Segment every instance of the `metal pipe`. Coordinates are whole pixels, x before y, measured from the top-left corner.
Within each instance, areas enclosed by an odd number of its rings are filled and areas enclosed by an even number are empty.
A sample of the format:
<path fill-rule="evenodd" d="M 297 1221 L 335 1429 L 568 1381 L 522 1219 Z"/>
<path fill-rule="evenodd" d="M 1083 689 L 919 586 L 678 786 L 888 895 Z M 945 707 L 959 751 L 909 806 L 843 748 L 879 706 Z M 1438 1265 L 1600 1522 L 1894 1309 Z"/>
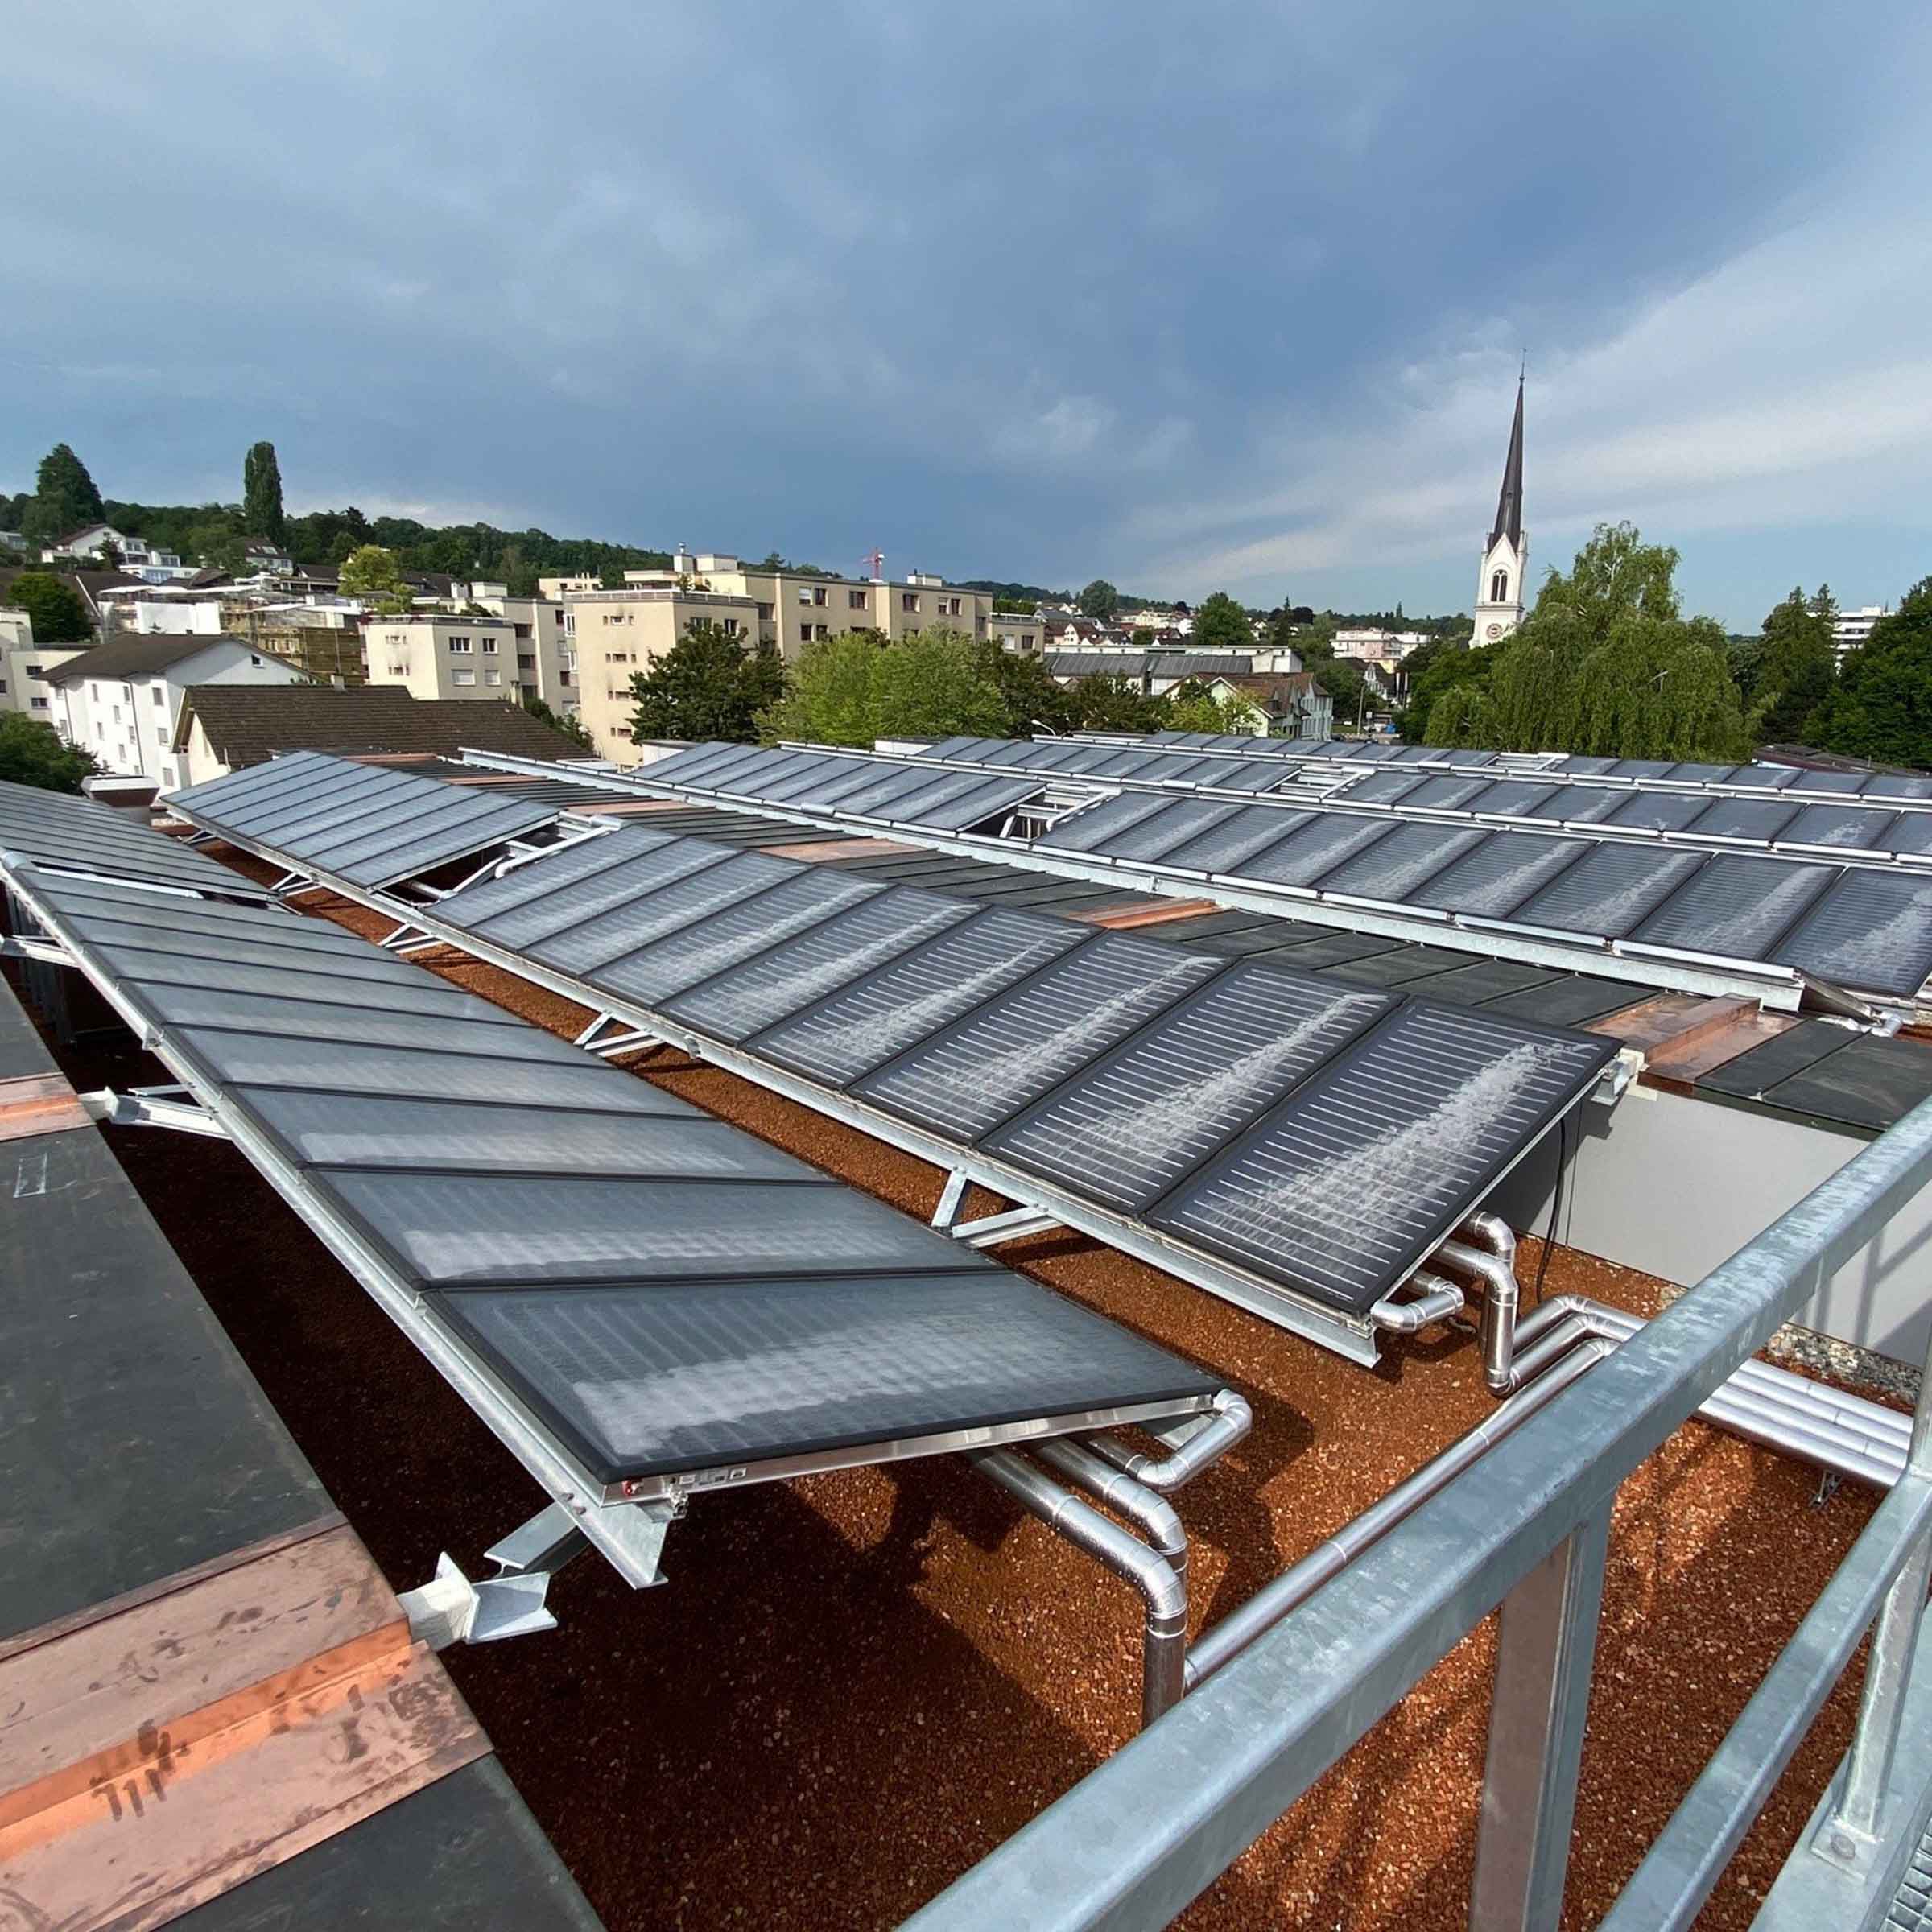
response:
<path fill-rule="evenodd" d="M 1389 1333 L 1410 1334 L 1463 1311 L 1466 1300 L 1464 1290 L 1440 1276 L 1418 1269 L 1403 1286 L 1405 1289 L 1420 1288 L 1422 1291 L 1414 1300 L 1400 1301 L 1387 1297 L 1373 1305 L 1369 1318 L 1377 1328 Z"/>
<path fill-rule="evenodd" d="M 1137 1587 L 1144 1600 L 1142 1726 L 1150 1725 L 1175 1703 L 1183 1694 L 1187 1636 L 1187 1595 L 1184 1583 L 1166 1558 L 1127 1531 L 1053 1482 L 1009 1449 L 969 1451 L 968 1459 L 1060 1535 Z"/>
<path fill-rule="evenodd" d="M 1479 1323 L 1484 1379 L 1492 1393 L 1503 1396 L 1521 1384 L 1512 1380 L 1512 1366 L 1517 1347 L 1517 1319 L 1520 1295 L 1512 1258 L 1454 1240 L 1442 1243 L 1431 1257 L 1435 1262 L 1474 1277 L 1485 1289 Z"/>
<path fill-rule="evenodd" d="M 1484 1422 L 1388 1492 L 1232 1612 L 1201 1634 L 1185 1662 L 1185 1683 L 1190 1690 L 1223 1666 L 1356 1558 L 1365 1548 L 1392 1530 L 1596 1363 L 1614 1352 L 1614 1343 L 1596 1337 L 1585 1339 L 1541 1377 L 1500 1404 Z"/>
<path fill-rule="evenodd" d="M 1189 1548 L 1186 1531 L 1172 1504 L 1075 1439 L 1060 1437 L 1032 1445 L 1032 1455 L 1084 1491 L 1132 1520 L 1158 1552 L 1166 1559 L 1185 1588 L 1188 1571 Z"/>
<path fill-rule="evenodd" d="M 1224 1389 L 1214 1397 L 1212 1414 L 1198 1425 L 1166 1457 L 1156 1458 L 1133 1449 L 1109 1435 L 1093 1435 L 1082 1439 L 1088 1448 L 1146 1488 L 1163 1495 L 1179 1490 L 1247 1435 L 1253 1425 L 1253 1413 L 1246 1400 L 1233 1391 Z"/>

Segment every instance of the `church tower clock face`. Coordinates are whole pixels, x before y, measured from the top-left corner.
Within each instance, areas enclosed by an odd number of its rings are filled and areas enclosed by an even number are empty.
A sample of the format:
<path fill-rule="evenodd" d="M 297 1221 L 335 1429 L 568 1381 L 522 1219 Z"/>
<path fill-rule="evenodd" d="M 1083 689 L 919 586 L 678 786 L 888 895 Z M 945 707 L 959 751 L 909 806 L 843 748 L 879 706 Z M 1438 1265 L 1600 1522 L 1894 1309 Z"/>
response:
<path fill-rule="evenodd" d="M 1485 634 L 1489 640 L 1498 639 L 1503 634 L 1503 628 L 1500 622 L 1491 621 L 1486 627 Z"/>

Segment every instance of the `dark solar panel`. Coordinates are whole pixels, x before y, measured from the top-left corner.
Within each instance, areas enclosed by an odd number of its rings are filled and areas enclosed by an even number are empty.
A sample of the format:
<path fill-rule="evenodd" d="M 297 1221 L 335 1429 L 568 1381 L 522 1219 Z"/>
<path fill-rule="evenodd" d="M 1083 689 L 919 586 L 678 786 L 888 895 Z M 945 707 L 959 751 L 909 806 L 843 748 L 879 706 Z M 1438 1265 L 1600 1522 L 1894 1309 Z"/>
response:
<path fill-rule="evenodd" d="M 357 984 L 348 981 L 341 988 L 341 1002 L 296 996 L 291 989 L 279 996 L 147 984 L 142 994 L 145 1007 L 165 1023 L 240 1032 L 299 1034 L 303 1039 L 411 1047 L 431 1051 L 460 1050 L 476 1055 L 553 1063 L 558 1059 L 551 1037 L 529 1026 L 502 1023 L 507 1016 L 479 999 L 434 1013 L 376 1010 L 372 1000 L 352 1001 Z M 466 1022 L 460 1036 L 452 1033 L 452 1026 Z"/>
<path fill-rule="evenodd" d="M 1243 862 L 1240 876 L 1269 883 L 1307 886 L 1316 884 L 1323 876 L 1395 829 L 1393 821 L 1335 814 L 1320 815 L 1258 855 Z"/>
<path fill-rule="evenodd" d="M 1613 758 L 1590 754 L 1567 754 L 1556 761 L 1552 769 L 1575 777 L 1600 776 L 1612 771 L 1620 761 Z"/>
<path fill-rule="evenodd" d="M 1640 942 L 1740 959 L 1761 959 L 1836 876 L 1836 868 L 1741 855 L 1724 854 L 1714 858 L 1629 935 Z"/>
<path fill-rule="evenodd" d="M 1131 1212 L 1143 1208 L 1345 1044 L 1387 1013 L 1395 1003 L 1385 995 L 1350 990 L 1257 960 L 1235 965 L 985 1139 L 987 1152 L 1069 1189 Z"/>
<path fill-rule="evenodd" d="M 1492 782 L 1480 796 L 1469 801 L 1467 810 L 1483 817 L 1525 817 L 1549 801 L 1558 789 L 1553 783 L 1532 779 L 1503 779 Z"/>
<path fill-rule="evenodd" d="M 1616 1049 L 1613 1042 L 1542 1031 L 1480 1012 L 1411 1002 L 1308 1080 L 1206 1167 L 1150 1209 L 1148 1219 L 1249 1269 L 1289 1282 L 1308 1295 L 1360 1315 L 1402 1281 L 1553 1121 L 1586 1090 Z"/>
<path fill-rule="evenodd" d="M 1036 843 L 1044 848 L 1084 852 L 1106 850 L 1109 840 L 1157 815 L 1171 809 L 1178 801 L 1158 793 L 1124 793 L 1069 815 L 1038 836 Z"/>
<path fill-rule="evenodd" d="M 1525 812 L 1525 817 L 1553 823 L 1587 824 L 1601 821 L 1628 800 L 1631 795 L 1627 789 L 1615 789 L 1572 783 L 1557 786 L 1550 799 Z"/>
<path fill-rule="evenodd" d="M 179 839 L 155 832 L 124 812 L 89 799 L 10 782 L 0 782 L 0 854 L 99 875 L 183 886 L 243 898 L 263 899 L 265 889 L 193 851 Z"/>
<path fill-rule="evenodd" d="M 796 1274 L 857 1275 L 930 1268 L 935 1258 L 932 1233 L 920 1222 L 826 1177 L 776 1187 L 766 1181 L 621 1179 L 328 1169 L 328 1183 L 406 1276 L 420 1286 L 445 1290 L 497 1285 Z"/>
<path fill-rule="evenodd" d="M 1223 768 L 1211 782 L 1220 790 L 1252 792 L 1266 791 L 1281 782 L 1283 774 L 1280 760 L 1264 756 L 1223 759 Z"/>
<path fill-rule="evenodd" d="M 225 943 L 220 958 L 211 958 L 204 945 L 177 943 L 178 951 L 156 943 L 137 947 L 104 944 L 97 948 L 101 960 L 119 977 L 126 980 L 267 995 L 298 995 L 362 1007 L 374 1003 L 391 1011 L 427 1013 L 449 1013 L 466 1006 L 471 997 L 407 962 L 374 951 L 366 961 L 325 955 L 306 962 L 287 952 L 279 953 L 272 966 L 237 960 Z M 517 1024 L 512 1017 L 493 1007 L 489 1009 L 507 1024 Z M 150 935 L 165 942 L 168 935 Z"/>
<path fill-rule="evenodd" d="M 735 1043 L 791 1015 L 972 916 L 969 905 L 913 888 L 897 887 L 787 942 L 782 950 L 737 967 L 667 1002 L 667 1014 L 716 1038 Z"/>
<path fill-rule="evenodd" d="M 1885 811 L 1853 806 L 1813 805 L 1802 809 L 1777 836 L 1780 844 L 1858 848 L 1890 849 L 1889 835 L 1897 815 Z"/>
<path fill-rule="evenodd" d="M 619 832 L 607 838 L 611 862 L 557 883 L 551 890 L 473 921 L 467 916 L 468 892 L 454 895 L 438 909 L 450 923 L 507 948 L 530 947 L 597 916 L 613 906 L 722 864 L 731 856 L 729 848 L 691 841 L 650 844 L 641 850 L 628 844 L 629 832 Z"/>
<path fill-rule="evenodd" d="M 1799 815 L 1800 807 L 1793 801 L 1721 798 L 1705 803 L 1704 808 L 1688 827 L 1698 837 L 1724 838 L 1768 844 L 1781 836 L 1785 829 Z"/>
<path fill-rule="evenodd" d="M 1515 922 L 1615 939 L 1628 934 L 1708 861 L 1706 854 L 1630 844 L 1596 845 L 1509 916 Z"/>
<path fill-rule="evenodd" d="M 852 1092 L 868 1102 L 956 1139 L 972 1141 L 1084 1067 L 1220 970 L 1217 960 L 1149 942 L 1107 933 L 1093 938 L 1013 989 L 994 997 L 867 1077 L 852 1082 Z"/>
<path fill-rule="evenodd" d="M 1736 782 L 1745 775 L 1748 769 L 1733 766 L 1686 762 L 1672 766 L 1668 775 L 1673 782 L 1707 785 Z"/>
<path fill-rule="evenodd" d="M 1404 809 L 1477 810 L 1477 802 L 1489 791 L 1492 781 L 1480 778 L 1442 776 L 1428 778 L 1402 797 Z"/>
<path fill-rule="evenodd" d="M 1208 873 L 1239 873 L 1244 863 L 1309 822 L 1312 815 L 1306 811 L 1270 806 L 1244 807 L 1162 854 L 1163 865 Z"/>
<path fill-rule="evenodd" d="M 654 1006 L 674 995 L 784 942 L 884 890 L 851 877 L 807 870 L 749 896 L 597 969 L 597 985 L 642 1005 Z"/>
<path fill-rule="evenodd" d="M 1109 834 L 1104 842 L 1090 848 L 1117 860 L 1149 863 L 1165 861 L 1167 852 L 1204 833 L 1224 826 L 1247 809 L 1232 803 L 1197 799 L 1166 799 L 1166 810 Z"/>
<path fill-rule="evenodd" d="M 580 840 L 493 879 L 478 881 L 438 902 L 439 915 L 474 931 L 484 920 L 547 898 L 559 890 L 671 842 L 671 835 L 629 824 L 619 831 Z"/>
<path fill-rule="evenodd" d="M 1915 856 L 1932 855 L 1932 812 L 1901 812 L 1886 836 L 1886 847 L 1896 854 Z"/>
<path fill-rule="evenodd" d="M 774 1281 L 551 1291 L 469 1291 L 440 1304 L 451 1326 L 508 1373 L 600 1481 L 798 1455 L 1212 1393 L 1214 1381 L 1114 1324 L 1001 1269 L 946 1277 L 924 1274 L 858 1282 Z"/>
<path fill-rule="evenodd" d="M 1088 937 L 1077 927 L 1037 914 L 987 910 L 757 1037 L 757 1051 L 835 1086 L 844 1087 Z"/>
<path fill-rule="evenodd" d="M 1681 830 L 1690 825 L 1707 807 L 1708 799 L 1703 794 L 1637 791 L 1600 822 L 1626 829 L 1661 831 Z"/>
<path fill-rule="evenodd" d="M 1868 799 L 1921 800 L 1932 799 L 1932 778 L 1903 774 L 1879 774 L 1869 778 L 1861 789 L 1860 796 Z"/>
<path fill-rule="evenodd" d="M 1847 796 L 1858 795 L 1866 782 L 1867 774 L 1861 773 L 1843 773 L 1806 770 L 1797 772 L 1788 789 L 1796 793 L 1810 793 Z"/>
<path fill-rule="evenodd" d="M 736 904 L 799 874 L 801 869 L 795 863 L 759 852 L 734 853 L 720 863 L 667 885 L 649 887 L 635 897 L 529 947 L 532 956 L 561 971 L 593 976 L 615 960 L 703 918 Z"/>
<path fill-rule="evenodd" d="M 1011 780 L 982 775 L 982 782 L 971 789 L 939 798 L 922 797 L 911 802 L 911 811 L 906 822 L 937 830 L 964 830 L 1013 808 L 1037 793 L 1038 786 L 1028 780 Z"/>
<path fill-rule="evenodd" d="M 1392 804 L 1406 799 L 1433 781 L 1413 772 L 1398 770 L 1377 771 L 1345 786 L 1339 795 L 1352 803 Z"/>
<path fill-rule="evenodd" d="M 1319 886 L 1323 895 L 1340 894 L 1381 901 L 1398 902 L 1422 889 L 1448 865 L 1485 844 L 1493 835 L 1485 831 L 1425 824 L 1403 824 L 1323 877 Z"/>
<path fill-rule="evenodd" d="M 1777 960 L 1826 981 L 1853 989 L 1907 997 L 1916 995 L 1932 971 L 1932 879 L 1919 870 L 1908 875 L 1860 867 L 1847 869 L 1773 955 Z"/>

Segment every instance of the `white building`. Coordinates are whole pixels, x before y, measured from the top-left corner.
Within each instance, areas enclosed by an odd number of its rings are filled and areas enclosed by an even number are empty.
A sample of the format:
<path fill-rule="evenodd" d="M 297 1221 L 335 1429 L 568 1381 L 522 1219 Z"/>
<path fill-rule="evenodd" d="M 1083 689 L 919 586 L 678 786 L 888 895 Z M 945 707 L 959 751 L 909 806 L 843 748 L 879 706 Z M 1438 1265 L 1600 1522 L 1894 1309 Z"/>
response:
<path fill-rule="evenodd" d="M 1847 650 L 1863 646 L 1868 641 L 1876 624 L 1883 617 L 1890 614 L 1889 606 L 1883 605 L 1841 611 L 1833 622 L 1834 650 L 1841 659 Z"/>
<path fill-rule="evenodd" d="M 165 583 L 194 575 L 196 566 L 184 565 L 177 552 L 155 547 L 140 538 L 126 535 L 105 522 L 98 522 L 72 530 L 40 551 L 41 561 L 47 564 L 100 563 L 102 552 L 110 547 L 121 559 L 118 568 L 151 583 Z"/>
<path fill-rule="evenodd" d="M 1430 640 L 1428 632 L 1397 631 L 1373 627 L 1338 629 L 1332 642 L 1337 658 L 1396 663 Z"/>
<path fill-rule="evenodd" d="M 195 634 L 120 635 L 47 667 L 43 683 L 58 694 L 60 712 L 53 720 L 70 743 L 92 753 L 105 770 L 116 775 L 151 777 L 165 790 L 184 782 L 171 754 L 175 727 L 183 696 L 188 689 L 208 683 L 294 684 L 302 676 L 297 667 L 234 638 Z"/>
<path fill-rule="evenodd" d="M 1475 605 L 1473 644 L 1480 646 L 1496 643 L 1518 627 L 1525 614 L 1524 590 L 1528 566 L 1528 547 L 1522 526 L 1524 389 L 1521 378 L 1496 520 L 1479 566 L 1478 596 Z"/>
<path fill-rule="evenodd" d="M 401 684 L 419 700 L 466 699 L 517 702 L 524 688 L 518 667 L 519 643 L 513 624 L 499 617 L 417 612 L 406 617 L 372 617 L 363 632 L 367 679 L 373 685 Z M 530 692 L 537 696 L 533 668 Z"/>
<path fill-rule="evenodd" d="M 25 611 L 0 609 L 0 711 L 19 712 L 40 722 L 57 726 L 64 714 L 56 687 L 47 681 L 47 674 L 93 646 L 85 643 L 35 644 L 30 617 Z"/>

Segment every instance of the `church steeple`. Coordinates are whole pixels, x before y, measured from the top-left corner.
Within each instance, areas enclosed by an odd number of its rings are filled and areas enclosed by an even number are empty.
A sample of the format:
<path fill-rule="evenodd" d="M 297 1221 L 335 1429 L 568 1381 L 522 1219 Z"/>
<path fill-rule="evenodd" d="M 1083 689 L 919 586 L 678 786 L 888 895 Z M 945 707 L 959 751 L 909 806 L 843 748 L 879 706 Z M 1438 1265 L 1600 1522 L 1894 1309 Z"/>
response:
<path fill-rule="evenodd" d="M 1521 551 L 1522 539 L 1521 521 L 1523 481 L 1524 378 L 1519 375 L 1519 387 L 1495 523 L 1488 541 L 1492 547 L 1498 537 L 1507 535 L 1513 547 Z"/>
<path fill-rule="evenodd" d="M 1516 628 L 1524 616 L 1523 588 L 1527 571 L 1527 546 L 1522 527 L 1523 490 L 1524 379 L 1520 374 L 1518 390 L 1496 518 L 1479 567 L 1478 596 L 1476 602 L 1474 642 L 1479 645 L 1495 642 Z"/>

